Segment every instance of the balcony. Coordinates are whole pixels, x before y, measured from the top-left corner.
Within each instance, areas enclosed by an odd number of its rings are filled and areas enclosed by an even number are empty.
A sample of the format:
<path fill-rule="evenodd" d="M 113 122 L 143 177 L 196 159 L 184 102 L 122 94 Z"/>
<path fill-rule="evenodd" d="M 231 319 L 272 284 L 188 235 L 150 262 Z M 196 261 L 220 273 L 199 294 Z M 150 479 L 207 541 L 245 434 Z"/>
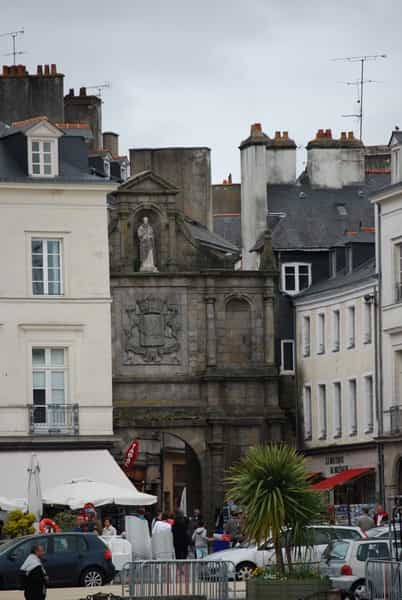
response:
<path fill-rule="evenodd" d="M 79 435 L 79 404 L 49 404 L 47 405 L 28 405 L 29 415 L 29 433 L 32 435 Z"/>

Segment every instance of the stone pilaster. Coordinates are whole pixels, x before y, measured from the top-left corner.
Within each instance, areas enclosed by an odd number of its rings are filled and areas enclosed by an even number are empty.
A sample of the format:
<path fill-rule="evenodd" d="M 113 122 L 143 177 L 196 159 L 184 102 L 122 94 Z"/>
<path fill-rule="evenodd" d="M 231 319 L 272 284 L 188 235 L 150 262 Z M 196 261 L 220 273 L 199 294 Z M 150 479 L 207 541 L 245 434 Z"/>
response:
<path fill-rule="evenodd" d="M 168 244 L 169 252 L 168 263 L 168 267 L 169 271 L 175 271 L 176 265 L 176 213 L 170 209 L 168 212 Z"/>
<path fill-rule="evenodd" d="M 274 293 L 273 284 L 271 279 L 267 279 L 265 284 L 264 297 L 264 361 L 266 365 L 274 365 L 275 360 L 274 353 L 274 344 L 275 340 L 274 329 Z"/>
<path fill-rule="evenodd" d="M 213 284 L 208 286 L 204 300 L 206 304 L 207 337 L 207 367 L 215 367 L 217 362 L 216 339 L 216 316 L 215 307 L 216 297 L 214 293 L 214 289 Z"/>

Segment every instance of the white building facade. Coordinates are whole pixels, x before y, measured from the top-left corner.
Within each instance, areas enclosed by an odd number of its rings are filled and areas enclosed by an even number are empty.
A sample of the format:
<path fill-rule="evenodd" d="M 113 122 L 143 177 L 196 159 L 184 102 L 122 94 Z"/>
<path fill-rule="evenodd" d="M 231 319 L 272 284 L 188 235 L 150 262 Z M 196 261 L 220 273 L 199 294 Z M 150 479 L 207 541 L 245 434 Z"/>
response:
<path fill-rule="evenodd" d="M 62 129 L 51 124 L 44 118 L 9 129 L 0 139 L 1 147 L 0 160 L 0 240 L 1 272 L 0 295 L 0 445 L 28 447 L 40 444 L 76 443 L 102 446 L 113 434 L 112 407 L 111 340 L 108 234 L 106 196 L 116 185 L 88 175 L 85 142 L 69 136 Z M 7 152 L 17 148 L 17 166 L 11 166 L 7 159 Z M 76 157 L 82 155 L 81 166 Z"/>
<path fill-rule="evenodd" d="M 296 359 L 299 405 L 301 424 L 302 446 L 308 456 L 309 468 L 322 477 L 329 478 L 343 471 L 354 469 L 366 469 L 366 475 L 353 484 L 348 503 L 375 502 L 376 492 L 377 451 L 375 440 L 377 433 L 375 363 L 375 322 L 376 280 L 374 274 L 374 260 L 365 263 L 355 270 L 335 277 L 315 286 L 294 300 L 296 317 Z M 346 500 L 344 490 L 340 486 L 335 492 L 333 502 L 341 504 Z"/>

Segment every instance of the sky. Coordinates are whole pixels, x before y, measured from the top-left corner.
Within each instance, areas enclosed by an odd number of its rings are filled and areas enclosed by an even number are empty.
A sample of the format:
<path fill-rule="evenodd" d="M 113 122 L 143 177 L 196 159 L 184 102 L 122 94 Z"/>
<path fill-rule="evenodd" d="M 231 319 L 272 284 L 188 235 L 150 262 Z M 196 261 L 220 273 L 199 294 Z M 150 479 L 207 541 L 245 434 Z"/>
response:
<path fill-rule="evenodd" d="M 359 78 L 359 63 L 332 60 L 339 57 L 386 54 L 387 58 L 366 62 L 366 78 L 378 82 L 365 85 L 365 113 L 363 139 L 366 144 L 387 144 L 392 129 L 402 122 L 402 78 L 398 75 L 402 61 L 402 38 L 400 34 L 402 6 L 399 0 L 202 0 L 1 0 L 1 33 L 24 28 L 25 32 L 18 41 L 18 48 L 26 52 L 16 60 L 36 72 L 36 65 L 55 63 L 65 76 L 65 90 L 110 82 L 110 87 L 103 90 L 103 129 L 120 133 L 120 154 L 133 147 L 207 146 L 212 150 L 212 179 L 218 184 L 232 172 L 234 182 L 240 179 L 239 142 L 248 136 L 251 123 L 261 122 L 264 130 L 271 137 L 276 130 L 287 130 L 298 146 L 298 168 L 303 168 L 306 145 L 319 128 L 331 128 L 336 138 L 343 129 L 358 132 L 358 120 L 341 116 L 356 113 L 357 87 L 341 83 Z M 0 52 L 4 64 L 12 64 L 11 57 L 3 56 L 11 50 L 10 38 L 0 36 Z"/>

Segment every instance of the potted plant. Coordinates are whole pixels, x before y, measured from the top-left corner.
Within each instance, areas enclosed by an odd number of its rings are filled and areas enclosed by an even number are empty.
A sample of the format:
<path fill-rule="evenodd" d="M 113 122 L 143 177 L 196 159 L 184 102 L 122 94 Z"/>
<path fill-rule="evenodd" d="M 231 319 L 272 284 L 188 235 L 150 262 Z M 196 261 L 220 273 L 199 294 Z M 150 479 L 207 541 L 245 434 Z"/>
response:
<path fill-rule="evenodd" d="M 227 478 L 228 489 L 227 496 L 244 510 L 244 534 L 259 545 L 271 538 L 275 553 L 275 563 L 269 567 L 257 570 L 247 582 L 247 600 L 260 600 L 267 597 L 294 600 L 326 592 L 329 588 L 329 582 L 321 578 L 317 570 L 310 565 L 302 563 L 306 561 L 306 548 L 310 545 L 308 525 L 322 514 L 322 503 L 320 494 L 313 490 L 308 481 L 304 458 L 293 449 L 285 444 L 268 444 L 270 445 L 252 447 L 240 461 L 229 470 Z"/>

